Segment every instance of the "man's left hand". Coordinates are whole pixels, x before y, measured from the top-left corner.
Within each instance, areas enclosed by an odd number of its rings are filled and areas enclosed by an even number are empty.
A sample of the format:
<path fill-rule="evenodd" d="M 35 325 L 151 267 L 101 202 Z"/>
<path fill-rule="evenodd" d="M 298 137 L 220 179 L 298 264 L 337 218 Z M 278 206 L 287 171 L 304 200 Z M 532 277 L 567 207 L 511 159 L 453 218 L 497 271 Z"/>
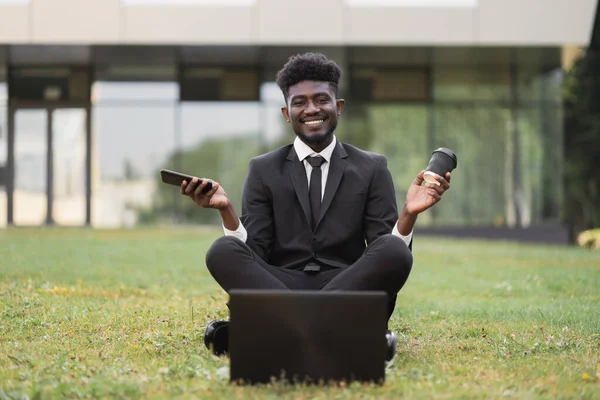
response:
<path fill-rule="evenodd" d="M 439 202 L 444 192 L 450 188 L 449 182 L 451 174 L 447 172 L 445 178 L 435 174 L 435 178 L 439 185 L 424 182 L 424 169 L 417 176 L 410 186 L 406 196 L 405 207 L 407 212 L 414 215 L 421 213 Z"/>

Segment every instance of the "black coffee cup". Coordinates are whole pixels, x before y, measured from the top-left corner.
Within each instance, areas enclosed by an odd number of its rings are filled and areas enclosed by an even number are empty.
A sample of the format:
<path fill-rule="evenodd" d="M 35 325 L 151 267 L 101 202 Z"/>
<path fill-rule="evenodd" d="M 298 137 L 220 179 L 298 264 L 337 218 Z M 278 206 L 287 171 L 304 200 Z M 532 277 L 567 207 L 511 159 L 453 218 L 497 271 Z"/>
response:
<path fill-rule="evenodd" d="M 435 150 L 432 154 L 432 156 L 426 168 L 424 175 L 424 180 L 429 183 L 440 185 L 438 181 L 434 179 L 436 174 L 445 178 L 446 173 L 451 171 L 457 167 L 457 156 L 449 149 L 441 147 Z"/>

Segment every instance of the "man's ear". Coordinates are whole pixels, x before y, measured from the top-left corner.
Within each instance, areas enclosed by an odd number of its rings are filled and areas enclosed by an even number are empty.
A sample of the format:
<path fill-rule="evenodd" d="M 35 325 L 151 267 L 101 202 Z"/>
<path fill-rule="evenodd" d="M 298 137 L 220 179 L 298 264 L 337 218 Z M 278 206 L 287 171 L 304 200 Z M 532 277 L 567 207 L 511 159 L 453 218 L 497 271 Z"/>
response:
<path fill-rule="evenodd" d="M 345 106 L 345 100 L 343 99 L 337 99 L 336 102 L 337 114 L 339 115 L 342 113 Z"/>
<path fill-rule="evenodd" d="M 289 111 L 287 107 L 286 105 L 286 107 L 282 107 L 281 110 L 282 114 L 287 121 L 288 122 L 290 122 Z"/>

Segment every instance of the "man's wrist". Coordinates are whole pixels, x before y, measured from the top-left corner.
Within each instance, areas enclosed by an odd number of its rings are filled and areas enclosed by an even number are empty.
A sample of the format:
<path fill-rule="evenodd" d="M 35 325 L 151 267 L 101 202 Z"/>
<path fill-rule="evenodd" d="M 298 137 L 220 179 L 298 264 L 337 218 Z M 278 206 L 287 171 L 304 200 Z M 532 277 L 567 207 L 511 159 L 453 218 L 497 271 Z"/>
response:
<path fill-rule="evenodd" d="M 412 232 L 418 216 L 418 213 L 411 213 L 405 203 L 400 213 L 398 224 L 398 229 L 399 233 L 405 236 L 409 235 Z"/>
<path fill-rule="evenodd" d="M 406 202 L 405 202 L 400 213 L 407 217 L 411 217 L 417 218 L 417 217 L 419 213 L 417 212 L 410 211 L 410 210 Z"/>
<path fill-rule="evenodd" d="M 239 223 L 239 219 L 231 202 L 228 202 L 227 206 L 222 209 L 218 209 L 221 216 L 224 227 L 229 230 L 234 231 L 238 229 Z"/>

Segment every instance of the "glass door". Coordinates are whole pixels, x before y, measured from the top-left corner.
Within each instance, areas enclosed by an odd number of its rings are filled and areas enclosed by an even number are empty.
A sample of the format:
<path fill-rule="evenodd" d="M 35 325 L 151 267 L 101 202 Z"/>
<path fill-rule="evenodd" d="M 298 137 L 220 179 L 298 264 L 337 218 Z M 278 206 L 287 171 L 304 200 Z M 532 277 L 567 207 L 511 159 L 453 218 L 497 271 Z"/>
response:
<path fill-rule="evenodd" d="M 72 109 L 56 109 L 52 111 L 52 193 L 53 197 L 52 208 L 53 221 L 58 225 L 81 226 L 85 224 L 86 216 L 86 110 L 78 108 Z"/>
<path fill-rule="evenodd" d="M 7 221 L 7 175 L 8 167 L 7 169 L 8 149 L 7 108 L 3 103 L 3 90 L 2 83 L 0 83 L 0 228 L 5 228 Z"/>
<path fill-rule="evenodd" d="M 37 226 L 41 225 L 84 226 L 88 220 L 88 210 L 89 198 L 87 188 L 87 120 L 88 116 L 86 108 L 17 108 L 13 110 L 13 122 L 12 135 L 13 149 L 12 166 L 13 185 L 8 196 L 12 195 L 12 204 L 8 208 L 8 222 L 18 226 Z"/>
<path fill-rule="evenodd" d="M 48 138 L 48 118 L 47 111 L 43 109 L 20 109 L 15 111 L 14 120 L 14 153 L 13 220 L 14 224 L 20 226 L 36 226 L 49 222 L 49 216 L 48 188 L 47 181 L 49 177 L 47 160 Z"/>

